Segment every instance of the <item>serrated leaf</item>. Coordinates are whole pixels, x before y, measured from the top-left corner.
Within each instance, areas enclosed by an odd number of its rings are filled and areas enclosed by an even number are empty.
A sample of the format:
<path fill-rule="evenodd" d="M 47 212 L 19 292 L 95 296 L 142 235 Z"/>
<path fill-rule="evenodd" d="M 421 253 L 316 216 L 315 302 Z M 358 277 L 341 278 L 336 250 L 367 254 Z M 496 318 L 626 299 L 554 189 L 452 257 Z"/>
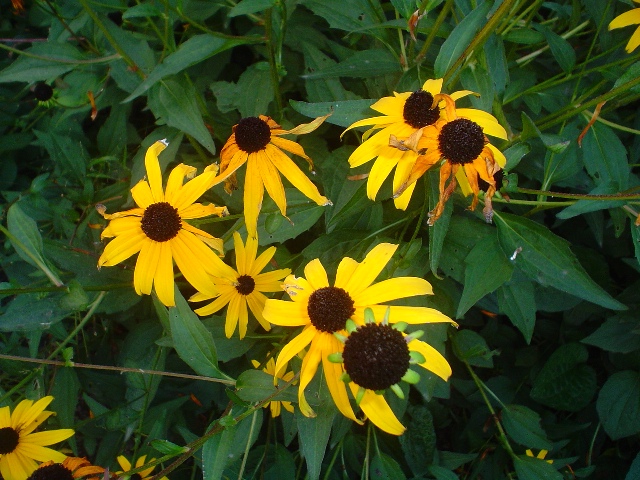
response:
<path fill-rule="evenodd" d="M 357 121 L 375 115 L 369 108 L 376 100 L 372 99 L 363 99 L 361 100 L 347 100 L 332 102 L 309 103 L 294 100 L 290 100 L 291 107 L 297 112 L 309 117 L 315 118 L 332 113 L 330 117 L 327 118 L 326 122 L 340 126 L 347 127 Z"/>
<path fill-rule="evenodd" d="M 599 394 L 596 405 L 597 411 L 603 426 L 608 435 L 614 440 L 637 434 L 640 430 L 640 374 L 634 371 L 626 370 L 615 373 L 609 377 L 603 386 Z"/>
<path fill-rule="evenodd" d="M 540 416 L 532 410 L 522 405 L 506 405 L 502 412 L 502 424 L 507 434 L 516 442 L 526 447 L 549 450 L 553 449 L 553 444 L 548 440 L 545 432 L 540 425 Z"/>
<path fill-rule="evenodd" d="M 276 396 L 272 397 L 271 401 L 282 401 L 297 402 L 298 400 L 296 386 L 291 386 L 285 389 L 281 388 L 284 384 L 282 380 L 279 381 L 279 387 L 274 386 L 274 377 L 261 370 L 248 370 L 241 373 L 236 382 L 236 392 L 241 399 L 248 402 L 256 402 L 261 401 L 279 391 L 281 391 Z"/>
<path fill-rule="evenodd" d="M 553 352 L 534 380 L 530 396 L 539 403 L 559 410 L 574 411 L 579 411 L 589 404 L 596 392 L 597 383 L 595 370 L 586 364 L 588 353 L 586 347 L 576 343 L 569 343 L 561 346 Z"/>
<path fill-rule="evenodd" d="M 494 291 L 510 279 L 513 271 L 513 267 L 500 247 L 497 236 L 491 235 L 484 238 L 474 246 L 465 259 L 465 270 L 464 287 L 455 318 L 462 318 L 468 310 L 486 295 Z"/>
<path fill-rule="evenodd" d="M 176 79 L 165 79 L 157 84 L 149 91 L 148 100 L 149 107 L 157 118 L 161 118 L 166 124 L 192 136 L 211 153 L 215 155 L 215 146 L 210 134 L 205 125 L 196 98 L 197 94 L 192 84 L 184 81 L 180 82 Z"/>
<path fill-rule="evenodd" d="M 487 21 L 486 15 L 489 11 L 491 6 L 490 2 L 484 2 L 470 13 L 464 17 L 447 38 L 440 49 L 434 65 L 435 78 L 442 78 L 464 52 L 476 34 Z"/>
<path fill-rule="evenodd" d="M 541 285 L 548 285 L 575 296 L 610 309 L 623 310 L 627 307 L 614 299 L 604 290 L 590 278 L 569 248 L 567 241 L 555 235 L 545 227 L 529 219 L 505 213 L 494 214 L 494 219 L 498 229 L 498 238 L 505 253 L 509 256 L 516 255 L 513 263 L 530 278 Z"/>
<path fill-rule="evenodd" d="M 169 309 L 169 319 L 174 347 L 181 359 L 200 375 L 218 378 L 228 379 L 229 377 L 219 370 L 215 345 L 211 334 L 193 312 L 184 298 L 176 287 L 175 292 L 175 298 L 176 306 Z"/>
<path fill-rule="evenodd" d="M 563 480 L 564 477 L 550 464 L 544 460 L 524 455 L 520 455 L 514 458 L 514 466 L 519 480 Z"/>

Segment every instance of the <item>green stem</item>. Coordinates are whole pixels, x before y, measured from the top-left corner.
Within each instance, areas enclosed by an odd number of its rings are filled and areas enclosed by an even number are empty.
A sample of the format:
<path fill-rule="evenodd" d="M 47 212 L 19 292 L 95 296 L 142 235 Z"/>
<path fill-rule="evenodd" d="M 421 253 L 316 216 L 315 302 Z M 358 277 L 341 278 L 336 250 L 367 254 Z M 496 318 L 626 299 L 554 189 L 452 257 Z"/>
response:
<path fill-rule="evenodd" d="M 418 54 L 415 58 L 415 63 L 420 64 L 424 58 L 429 47 L 435 38 L 438 31 L 440 27 L 444 22 L 447 17 L 449 12 L 454 4 L 454 0 L 447 0 L 443 7 L 428 35 L 420 50 Z M 426 4 L 424 8 L 422 9 L 426 8 Z"/>
<path fill-rule="evenodd" d="M 541 54 L 550 49 L 550 45 L 545 45 L 545 46 L 520 58 L 516 60 L 516 65 L 522 66 L 526 63 L 532 60 Z M 560 35 L 565 40 L 581 30 L 585 28 L 589 25 L 591 21 L 587 20 L 570 31 Z"/>
<path fill-rule="evenodd" d="M 276 117 L 279 123 L 281 122 L 283 117 L 283 107 L 280 88 L 280 79 L 277 62 L 276 61 L 273 40 L 273 26 L 272 19 L 274 6 L 267 11 L 265 17 L 265 30 L 267 42 L 266 46 L 267 48 L 269 65 L 270 65 L 271 80 L 276 106 Z"/>
<path fill-rule="evenodd" d="M 243 457 L 241 465 L 238 476 L 238 480 L 242 480 L 247 461 L 252 438 L 255 427 L 257 415 L 257 410 L 253 412 L 253 414 L 250 429 L 247 440 Z"/>
<path fill-rule="evenodd" d="M 115 60 L 122 58 L 120 54 L 115 54 L 103 57 L 93 59 L 81 60 L 74 60 L 51 57 L 35 54 L 27 51 L 14 48 L 0 42 L 0 48 L 19 55 L 49 62 L 73 65 L 81 65 L 96 64 L 109 63 Z"/>
<path fill-rule="evenodd" d="M 523 188 L 518 187 L 517 191 L 520 193 L 525 193 L 552 197 L 588 200 L 604 200 L 608 201 L 613 200 L 640 200 L 640 194 L 632 194 L 624 193 L 596 195 L 563 193 L 544 190 L 540 190 Z M 637 187 L 631 190 L 637 190 Z"/>

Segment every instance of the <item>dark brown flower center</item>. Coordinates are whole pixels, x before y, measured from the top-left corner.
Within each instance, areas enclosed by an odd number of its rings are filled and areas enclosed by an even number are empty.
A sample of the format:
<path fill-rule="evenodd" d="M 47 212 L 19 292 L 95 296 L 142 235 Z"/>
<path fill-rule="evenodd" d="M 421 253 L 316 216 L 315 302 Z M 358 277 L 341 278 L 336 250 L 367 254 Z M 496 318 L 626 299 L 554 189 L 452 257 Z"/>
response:
<path fill-rule="evenodd" d="M 248 153 L 253 153 L 264 149 L 271 139 L 271 131 L 268 124 L 258 117 L 248 117 L 242 119 L 235 127 L 234 131 L 235 135 L 236 143 L 240 149 Z"/>
<path fill-rule="evenodd" d="M 41 467 L 34 471 L 26 480 L 74 480 L 73 473 L 61 464 L 57 463 L 52 465 Z"/>
<path fill-rule="evenodd" d="M 15 450 L 19 443 L 19 435 L 17 431 L 10 427 L 0 428 L 0 454 L 7 454 L 11 453 Z"/>
<path fill-rule="evenodd" d="M 393 385 L 398 383 L 410 367 L 410 357 L 408 345 L 401 333 L 388 325 L 370 323 L 360 327 L 347 338 L 342 355 L 345 369 L 353 382 L 361 387 L 377 391 L 386 389 Z"/>
<path fill-rule="evenodd" d="M 37 100 L 44 102 L 52 98 L 54 92 L 51 86 L 43 82 L 38 82 L 33 88 L 33 93 Z"/>
<path fill-rule="evenodd" d="M 238 284 L 235 287 L 238 292 L 243 295 L 249 295 L 254 291 L 255 287 L 255 280 L 251 276 L 247 275 L 240 275 L 237 280 Z"/>
<path fill-rule="evenodd" d="M 480 155 L 485 146 L 485 138 L 481 127 L 476 123 L 468 119 L 460 118 L 446 123 L 442 128 L 438 138 L 439 144 L 439 148 L 444 157 L 454 164 L 462 165 L 470 163 Z"/>
<path fill-rule="evenodd" d="M 432 108 L 434 98 L 431 93 L 423 90 L 418 90 L 409 96 L 405 103 L 403 111 L 403 118 L 407 124 L 414 128 L 419 129 L 435 123 L 440 118 L 440 112 L 438 107 Z"/>
<path fill-rule="evenodd" d="M 182 224 L 181 219 L 176 208 L 166 202 L 159 202 L 149 205 L 145 210 L 141 222 L 141 228 L 148 238 L 157 242 L 165 242 L 177 236 L 181 228 Z"/>
<path fill-rule="evenodd" d="M 309 298 L 307 309 L 311 322 L 318 330 L 325 332 L 332 333 L 344 329 L 346 322 L 355 312 L 354 301 L 344 289 L 337 287 L 323 287 L 313 292 Z"/>

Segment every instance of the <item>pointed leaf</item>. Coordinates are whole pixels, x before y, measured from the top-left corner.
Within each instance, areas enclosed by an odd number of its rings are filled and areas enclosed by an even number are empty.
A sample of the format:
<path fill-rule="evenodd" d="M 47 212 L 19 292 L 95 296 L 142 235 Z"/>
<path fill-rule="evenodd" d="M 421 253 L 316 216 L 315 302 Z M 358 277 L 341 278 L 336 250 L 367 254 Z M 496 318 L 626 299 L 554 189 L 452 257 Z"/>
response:
<path fill-rule="evenodd" d="M 640 374 L 634 371 L 626 370 L 612 374 L 606 381 L 599 394 L 596 405 L 597 411 L 605 431 L 614 440 L 637 434 L 640 430 Z"/>
<path fill-rule="evenodd" d="M 502 412 L 502 423 L 506 432 L 513 440 L 522 445 L 531 448 L 550 450 L 553 448 L 553 444 L 547 439 L 546 434 L 540 424 L 540 416 L 532 410 L 522 405 L 506 405 Z"/>

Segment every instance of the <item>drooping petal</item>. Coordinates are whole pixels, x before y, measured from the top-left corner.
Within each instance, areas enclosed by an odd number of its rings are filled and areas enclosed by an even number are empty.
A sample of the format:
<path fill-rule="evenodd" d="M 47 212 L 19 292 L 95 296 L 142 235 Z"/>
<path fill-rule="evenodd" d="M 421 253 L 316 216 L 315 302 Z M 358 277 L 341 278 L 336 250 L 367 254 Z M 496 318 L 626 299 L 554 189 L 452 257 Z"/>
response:
<path fill-rule="evenodd" d="M 374 392 L 370 390 L 366 390 L 364 395 L 360 403 L 360 407 L 365 414 L 377 427 L 386 432 L 395 435 L 402 435 L 406 428 L 400 423 L 396 416 L 387 403 L 383 395 L 378 395 Z M 355 397 L 359 387 L 352 382 L 350 387 Z"/>
<path fill-rule="evenodd" d="M 216 177 L 215 172 L 209 171 L 201 174 L 188 181 L 177 193 L 172 200 L 172 206 L 180 212 L 190 206 L 208 190 L 212 181 Z"/>
<path fill-rule="evenodd" d="M 176 237 L 170 240 L 172 254 L 178 268 L 182 273 L 186 280 L 198 290 L 206 294 L 213 296 L 217 295 L 217 291 L 212 282 L 205 268 L 205 264 L 209 265 L 212 257 L 216 257 L 210 249 L 202 244 L 192 233 L 181 230 Z"/>
<path fill-rule="evenodd" d="M 307 160 L 311 160 L 306 154 L 301 146 L 297 143 L 293 141 L 284 138 L 278 137 L 272 137 L 271 142 L 274 145 L 284 150 L 306 159 Z"/>
<path fill-rule="evenodd" d="M 260 176 L 267 192 L 279 209 L 282 215 L 286 217 L 286 209 L 287 205 L 284 187 L 282 183 L 280 175 L 272 162 L 272 158 L 270 150 L 268 149 L 264 152 L 268 159 L 270 160 L 257 163 Z"/>
<path fill-rule="evenodd" d="M 609 30 L 616 29 L 624 27 L 631 25 L 640 23 L 640 9 L 636 8 L 623 13 L 612 20 L 608 26 Z"/>
<path fill-rule="evenodd" d="M 323 369 L 328 388 L 336 406 L 341 413 L 348 418 L 360 424 L 364 423 L 357 418 L 351 406 L 347 391 L 346 384 L 340 378 L 344 371 L 342 364 L 332 362 L 328 360 L 328 355 L 343 351 L 343 346 L 334 336 L 335 342 L 327 342 L 322 357 Z"/>
<path fill-rule="evenodd" d="M 307 305 L 302 303 L 273 299 L 267 299 L 263 313 L 264 318 L 272 324 L 284 326 L 295 326 L 308 325 L 310 321 L 307 311 Z"/>
<path fill-rule="evenodd" d="M 212 204 L 204 205 L 200 203 L 193 203 L 179 212 L 180 217 L 183 219 L 193 219 L 200 218 L 213 215 L 221 216 L 225 216 L 228 212 L 226 207 L 219 207 Z"/>
<path fill-rule="evenodd" d="M 166 306 L 175 306 L 174 291 L 174 278 L 172 252 L 170 242 L 163 242 L 159 244 L 160 249 L 157 267 L 154 280 L 155 290 L 159 300 Z"/>
<path fill-rule="evenodd" d="M 315 375 L 323 355 L 323 345 L 326 341 L 326 336 L 332 335 L 325 332 L 319 332 L 317 331 L 305 356 L 301 367 L 299 384 L 298 389 L 298 398 L 300 411 L 307 417 L 315 417 L 315 413 L 306 400 L 305 389 L 311 381 Z"/>
<path fill-rule="evenodd" d="M 261 326 L 268 332 L 271 328 L 269 322 L 264 318 L 263 313 L 267 297 L 258 291 L 254 291 L 249 295 L 245 297 L 249 308 Z"/>
<path fill-rule="evenodd" d="M 164 201 L 164 195 L 162 187 L 162 177 L 158 157 L 161 152 L 166 148 L 168 144 L 162 141 L 157 141 L 146 150 L 145 157 L 145 167 L 151 192 L 155 203 Z"/>
<path fill-rule="evenodd" d="M 248 234 L 250 236 L 257 237 L 257 227 L 258 217 L 261 209 L 264 192 L 264 188 L 258 166 L 259 162 L 268 162 L 269 160 L 263 151 L 260 151 L 249 155 L 246 172 L 244 190 L 244 216 Z"/>
<path fill-rule="evenodd" d="M 396 167 L 393 182 L 393 192 L 395 192 L 401 187 L 403 183 L 408 177 L 417 160 L 417 157 L 410 155 L 402 155 L 402 156 Z M 399 196 L 394 196 L 394 204 L 397 209 L 406 210 L 411 199 L 412 195 L 417 183 L 414 182 L 407 186 Z"/>
<path fill-rule="evenodd" d="M 283 131 L 282 134 L 287 134 L 298 135 L 310 133 L 316 130 L 332 113 L 316 118 L 311 122 L 304 124 L 299 125 L 287 131 Z M 276 129 L 272 129 L 272 133 L 275 134 Z M 269 119 L 276 125 L 273 120 Z"/>
<path fill-rule="evenodd" d="M 312 290 L 317 290 L 324 287 L 328 287 L 329 283 L 326 271 L 322 265 L 319 259 L 314 259 L 305 266 L 304 271 L 305 277 L 311 286 Z"/>
<path fill-rule="evenodd" d="M 416 182 L 419 178 L 423 176 L 425 172 L 439 161 L 441 157 L 441 153 L 437 150 L 429 150 L 426 154 L 418 157 L 409 175 L 398 189 L 394 191 L 394 197 L 402 194 L 408 186 Z"/>
<path fill-rule="evenodd" d="M 379 154 L 371 169 L 367 182 L 367 194 L 368 198 L 375 201 L 378 192 L 384 182 L 392 170 L 396 165 L 402 156 L 403 152 L 399 149 L 383 146 L 380 150 Z"/>
<path fill-rule="evenodd" d="M 414 339 L 408 345 L 410 350 L 419 352 L 426 360 L 424 363 L 418 364 L 422 367 L 434 373 L 445 381 L 451 376 L 452 372 L 450 365 L 444 357 L 434 348 L 430 345 L 420 340 Z"/>
<path fill-rule="evenodd" d="M 506 164 L 506 158 L 502 152 L 497 148 L 491 144 L 487 144 L 486 147 L 490 149 L 492 151 L 494 158 L 495 162 L 503 169 Z"/>
<path fill-rule="evenodd" d="M 388 301 L 420 295 L 433 295 L 433 289 L 430 283 L 424 279 L 415 277 L 398 277 L 382 281 L 370 286 L 359 294 L 352 297 L 356 305 L 360 306 L 369 305 L 373 305 L 388 302 Z"/>
<path fill-rule="evenodd" d="M 225 334 L 227 338 L 231 338 L 235 330 L 237 325 L 240 318 L 240 304 L 242 300 L 240 294 L 236 295 L 233 295 L 230 299 L 227 311 L 225 323 Z M 243 335 L 241 334 L 240 338 L 242 339 Z M 245 326 L 245 334 L 246 332 L 246 324 Z"/>
<path fill-rule="evenodd" d="M 159 260 L 160 250 L 160 243 L 153 241 L 143 242 L 134 271 L 134 286 L 135 290 L 138 295 L 146 294 L 150 294 L 152 287 Z"/>
<path fill-rule="evenodd" d="M 140 208 L 145 209 L 150 205 L 155 202 L 149 184 L 145 180 L 140 180 L 135 186 L 131 188 L 131 193 L 132 197 L 135 202 Z"/>
<path fill-rule="evenodd" d="M 358 296 L 361 292 L 371 285 L 384 268 L 391 258 L 398 247 L 398 245 L 383 243 L 377 245 L 367 254 L 365 258 L 358 266 L 347 283 L 345 288 L 353 298 Z"/>
<path fill-rule="evenodd" d="M 312 325 L 309 325 L 303 329 L 304 330 L 282 348 L 276 360 L 276 364 L 275 377 L 281 376 L 284 372 L 289 361 L 301 351 L 306 348 L 318 332 Z M 268 305 L 271 300 L 267 300 L 267 305 Z"/>

